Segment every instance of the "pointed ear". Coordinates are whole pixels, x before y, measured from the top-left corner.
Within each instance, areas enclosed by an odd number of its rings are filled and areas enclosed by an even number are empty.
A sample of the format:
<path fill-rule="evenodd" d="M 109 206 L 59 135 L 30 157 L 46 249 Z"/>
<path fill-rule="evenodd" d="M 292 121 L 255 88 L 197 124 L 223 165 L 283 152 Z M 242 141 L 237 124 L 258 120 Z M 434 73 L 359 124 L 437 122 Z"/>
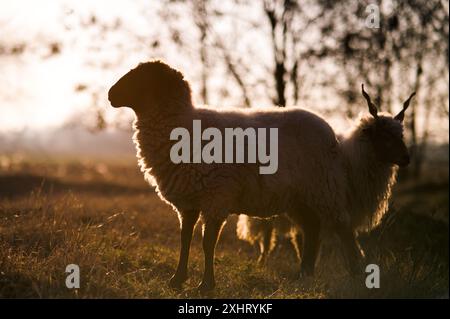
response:
<path fill-rule="evenodd" d="M 404 113 L 409 106 L 411 100 L 414 96 L 416 93 L 417 92 L 413 92 L 409 97 L 403 104 L 403 108 L 402 109 L 394 118 L 395 119 L 399 121 L 399 122 L 403 122 L 404 118 Z"/>
<path fill-rule="evenodd" d="M 367 102 L 370 114 L 375 118 L 379 117 L 377 115 L 377 113 L 378 111 L 376 106 L 375 106 L 371 100 L 370 96 L 365 92 L 364 88 L 364 84 L 361 85 L 362 91 L 362 93 L 365 98 Z"/>

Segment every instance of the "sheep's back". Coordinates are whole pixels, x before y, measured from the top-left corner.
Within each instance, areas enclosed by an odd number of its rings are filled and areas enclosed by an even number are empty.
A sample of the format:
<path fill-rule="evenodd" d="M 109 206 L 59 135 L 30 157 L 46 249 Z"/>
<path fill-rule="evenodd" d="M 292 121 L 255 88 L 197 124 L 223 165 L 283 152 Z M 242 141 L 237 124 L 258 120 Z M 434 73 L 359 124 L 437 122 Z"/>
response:
<path fill-rule="evenodd" d="M 333 193 L 339 188 L 337 184 L 336 167 L 340 165 L 338 141 L 332 129 L 324 119 L 317 115 L 304 109 L 294 108 L 241 111 L 243 110 L 219 111 L 215 109 L 199 108 L 188 114 L 180 113 L 178 118 L 173 116 L 169 119 L 150 123 L 140 123 L 138 126 L 141 131 L 136 134 L 135 140 L 141 165 L 146 174 L 155 180 L 159 195 L 179 210 L 198 209 L 204 212 L 212 211 L 224 216 L 230 213 L 243 213 L 264 217 L 286 212 L 298 204 L 314 207 L 322 211 L 331 211 L 341 195 Z M 264 175 L 259 172 L 260 166 L 268 164 L 254 163 L 231 164 L 217 163 L 210 164 L 200 163 L 187 163 L 173 164 L 168 157 L 168 152 L 173 142 L 169 141 L 170 130 L 176 127 L 184 127 L 192 133 L 192 120 L 201 120 L 202 129 L 213 127 L 218 128 L 225 136 L 225 128 L 278 128 L 278 170 L 273 174 Z M 151 131 L 157 132 L 157 139 Z M 324 202 L 323 198 L 332 198 Z"/>
<path fill-rule="evenodd" d="M 262 175 L 258 170 L 260 163 L 244 165 L 232 164 L 218 166 L 217 175 L 221 177 L 228 174 L 236 173 L 233 179 L 237 183 L 225 183 L 224 193 L 228 194 L 235 189 L 235 205 L 232 209 L 263 217 L 284 212 L 292 208 L 296 201 L 316 207 L 320 210 L 329 211 L 331 206 L 335 206 L 341 194 L 333 194 L 329 196 L 335 198 L 331 203 L 323 201 L 324 192 L 335 193 L 337 188 L 336 180 L 341 178 L 335 175 L 340 162 L 339 149 L 336 135 L 328 123 L 318 115 L 300 108 L 288 108 L 280 110 L 260 110 L 248 112 L 235 111 L 229 112 L 217 112 L 206 109 L 199 109 L 198 119 L 202 119 L 202 127 L 217 127 L 223 132 L 225 127 L 258 128 L 278 128 L 278 169 L 274 174 Z"/>

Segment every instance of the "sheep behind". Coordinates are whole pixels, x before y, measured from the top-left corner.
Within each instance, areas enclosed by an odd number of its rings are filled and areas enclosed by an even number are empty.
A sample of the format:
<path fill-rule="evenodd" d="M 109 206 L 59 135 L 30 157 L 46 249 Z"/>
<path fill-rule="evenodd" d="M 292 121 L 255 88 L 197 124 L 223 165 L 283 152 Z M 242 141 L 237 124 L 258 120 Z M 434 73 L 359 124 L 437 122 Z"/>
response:
<path fill-rule="evenodd" d="M 301 249 L 296 237 L 300 235 L 298 228 L 290 221 L 288 217 L 284 215 L 280 215 L 269 218 L 263 218 L 251 217 L 244 214 L 240 214 L 237 223 L 236 232 L 239 239 L 249 242 L 251 245 L 255 245 L 259 251 L 259 254 L 257 262 L 262 265 L 266 264 L 268 258 L 277 245 L 280 239 L 289 238 L 295 250 L 297 258 L 300 262 L 301 258 Z"/>

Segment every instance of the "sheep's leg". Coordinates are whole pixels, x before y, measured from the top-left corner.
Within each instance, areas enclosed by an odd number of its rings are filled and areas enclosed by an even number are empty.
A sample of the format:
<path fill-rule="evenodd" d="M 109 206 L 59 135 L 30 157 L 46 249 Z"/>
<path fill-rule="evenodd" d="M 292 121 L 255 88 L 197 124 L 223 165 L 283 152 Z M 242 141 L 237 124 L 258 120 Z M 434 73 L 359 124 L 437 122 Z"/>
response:
<path fill-rule="evenodd" d="M 224 221 L 220 220 L 207 219 L 204 224 L 203 233 L 203 238 L 204 264 L 204 273 L 202 281 L 198 288 L 198 289 L 202 294 L 211 290 L 215 287 L 214 270 L 214 255 L 215 247 L 219 237 Z"/>
<path fill-rule="evenodd" d="M 350 226 L 344 225 L 336 225 L 336 232 L 341 241 L 343 245 L 345 258 L 348 265 L 349 270 L 352 275 L 360 273 L 362 271 L 361 267 L 364 255 L 361 250 L 357 241 L 354 233 Z"/>
<path fill-rule="evenodd" d="M 170 287 L 177 288 L 181 288 L 182 284 L 186 281 L 187 277 L 187 270 L 189 254 L 190 246 L 194 227 L 198 219 L 199 215 L 199 211 L 192 210 L 181 213 L 180 224 L 181 228 L 180 237 L 180 252 L 178 265 L 175 273 L 171 279 L 169 283 Z"/>
<path fill-rule="evenodd" d="M 313 276 L 317 257 L 320 245 L 320 219 L 313 213 L 302 212 L 302 216 L 292 216 L 301 228 L 303 236 L 296 236 L 297 243 L 296 247 L 302 247 L 303 252 L 300 252 L 302 258 L 301 262 L 301 266 L 300 275 L 309 276 Z"/>
<path fill-rule="evenodd" d="M 304 229 L 303 232 L 303 246 L 304 248 L 301 272 L 306 275 L 313 275 L 316 261 L 320 245 L 320 220 L 314 215 L 313 215 L 303 220 Z"/>
<path fill-rule="evenodd" d="M 290 235 L 291 241 L 296 253 L 297 258 L 301 263 L 302 258 L 302 254 L 304 249 L 303 246 L 303 236 L 301 231 L 294 230 L 296 231 L 291 230 Z"/>
<path fill-rule="evenodd" d="M 274 223 L 270 220 L 262 220 L 261 222 L 263 227 L 262 232 L 262 237 L 259 242 L 260 250 L 260 255 L 258 259 L 258 264 L 263 265 L 265 265 L 267 261 L 267 258 L 271 251 L 271 244 L 273 233 L 273 227 L 272 223 Z"/>

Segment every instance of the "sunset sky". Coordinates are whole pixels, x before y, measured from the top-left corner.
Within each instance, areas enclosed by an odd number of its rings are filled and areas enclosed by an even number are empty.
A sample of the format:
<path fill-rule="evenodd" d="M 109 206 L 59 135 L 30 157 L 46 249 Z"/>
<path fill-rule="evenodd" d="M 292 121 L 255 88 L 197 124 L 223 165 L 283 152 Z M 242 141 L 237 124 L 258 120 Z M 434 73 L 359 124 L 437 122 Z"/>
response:
<path fill-rule="evenodd" d="M 199 68 L 186 59 L 169 43 L 149 50 L 149 44 L 153 39 L 169 38 L 163 34 L 168 31 L 161 25 L 157 12 L 162 9 L 161 2 L 155 1 L 145 1 L 103 0 L 84 2 L 73 0 L 50 0 L 40 1 L 26 0 L 12 1 L 0 0 L 0 44 L 7 46 L 14 46 L 26 43 L 28 50 L 20 56 L 8 55 L 0 55 L 0 66 L 3 75 L 0 80 L 0 101 L 3 105 L 0 109 L 0 130 L 56 127 L 72 116 L 77 116 L 90 105 L 91 101 L 87 95 L 75 92 L 75 88 L 79 83 L 87 86 L 87 91 L 95 90 L 98 94 L 99 106 L 103 107 L 107 106 L 106 92 L 108 87 L 123 74 L 140 62 L 153 58 L 163 58 L 172 65 L 182 69 L 188 79 L 193 82 L 194 99 L 198 89 L 195 84 Z M 99 33 L 99 27 L 88 27 L 93 14 L 101 25 L 113 26 L 119 18 L 121 24 L 118 32 L 108 32 L 103 35 Z M 48 58 L 49 46 L 53 43 L 61 43 L 61 53 Z M 210 86 L 219 85 L 223 78 L 219 77 L 211 77 Z M 131 34 L 138 40 L 128 41 L 127 34 Z M 176 23 L 189 25 L 182 18 Z M 114 116 L 114 111 L 107 109 L 107 115 Z"/>
<path fill-rule="evenodd" d="M 87 108 L 92 107 L 92 92 L 96 92 L 98 107 L 107 109 L 106 116 L 115 117 L 115 111 L 109 109 L 106 94 L 108 87 L 123 74 L 139 62 L 155 57 L 161 57 L 174 66 L 181 69 L 193 85 L 194 99 L 198 97 L 198 85 L 200 67 L 191 61 L 170 44 L 170 38 L 158 15 L 163 8 L 161 2 L 155 1 L 95 0 L 97 1 L 55 0 L 22 0 L 16 1 L 0 0 L 0 48 L 9 48 L 26 44 L 26 49 L 22 55 L 0 54 L 0 67 L 2 74 L 0 81 L 0 131 L 19 130 L 24 128 L 41 129 L 60 126 L 72 118 L 79 118 Z M 271 43 L 250 33 L 246 34 L 258 55 L 249 59 L 271 60 L 266 49 Z M 226 100 L 214 93 L 211 98 L 211 105 L 234 105 L 240 102 L 239 93 L 234 84 L 229 83 L 231 97 Z M 220 86 L 230 80 L 222 76 L 219 69 L 211 72 L 210 87 Z M 311 100 L 313 104 L 307 106 L 331 105 L 335 102 L 331 99 L 324 101 L 320 99 L 322 92 L 313 91 Z M 186 25 L 187 38 L 196 36 L 190 34 L 186 16 L 182 15 L 177 23 Z M 259 19 L 258 10 L 249 10 L 247 18 L 251 21 Z M 255 100 L 264 94 L 262 87 L 255 86 Z M 219 32 L 228 28 L 233 23 L 231 20 L 218 26 Z M 158 47 L 148 49 L 153 38 L 162 42 Z M 448 123 L 440 123 L 437 130 L 448 132 Z M 234 8 L 225 4 L 222 8 L 232 16 Z M 52 54 L 51 47 L 58 43 L 57 54 Z M 94 14 L 96 18 L 95 28 L 89 25 Z M 110 28 L 108 32 L 100 33 L 101 26 Z M 339 120 L 334 119 L 335 123 L 345 124 L 342 115 Z M 261 98 L 260 103 L 265 106 L 271 102 Z M 128 35 L 132 35 L 135 40 L 129 42 Z M 114 30 L 119 18 L 122 23 Z M 83 90 L 75 90 L 81 83 Z"/>
<path fill-rule="evenodd" d="M 15 2 L 0 0 L 0 37 L 6 45 L 18 45 L 25 43 L 32 48 L 20 57 L 4 55 L 0 57 L 0 67 L 2 71 L 0 82 L 0 100 L 3 104 L 0 110 L 0 126 L 2 130 L 30 127 L 42 128 L 50 126 L 58 126 L 64 120 L 80 111 L 89 100 L 75 93 L 74 87 L 79 83 L 105 82 L 105 86 L 114 79 L 114 75 L 101 81 L 107 71 L 100 72 L 87 64 L 87 49 L 92 38 L 91 30 L 83 29 L 76 20 L 80 17 L 88 18 L 93 13 L 103 21 L 112 21 L 120 16 L 130 28 L 140 28 L 148 21 L 140 21 L 136 6 L 130 6 L 128 1 L 102 1 L 82 2 L 70 0 L 55 1 L 57 0 L 32 1 L 20 0 Z M 46 59 L 51 43 L 62 43 L 61 53 Z M 124 70 L 109 70 L 117 76 Z M 68 10 L 74 10 L 73 18 L 67 14 Z"/>

